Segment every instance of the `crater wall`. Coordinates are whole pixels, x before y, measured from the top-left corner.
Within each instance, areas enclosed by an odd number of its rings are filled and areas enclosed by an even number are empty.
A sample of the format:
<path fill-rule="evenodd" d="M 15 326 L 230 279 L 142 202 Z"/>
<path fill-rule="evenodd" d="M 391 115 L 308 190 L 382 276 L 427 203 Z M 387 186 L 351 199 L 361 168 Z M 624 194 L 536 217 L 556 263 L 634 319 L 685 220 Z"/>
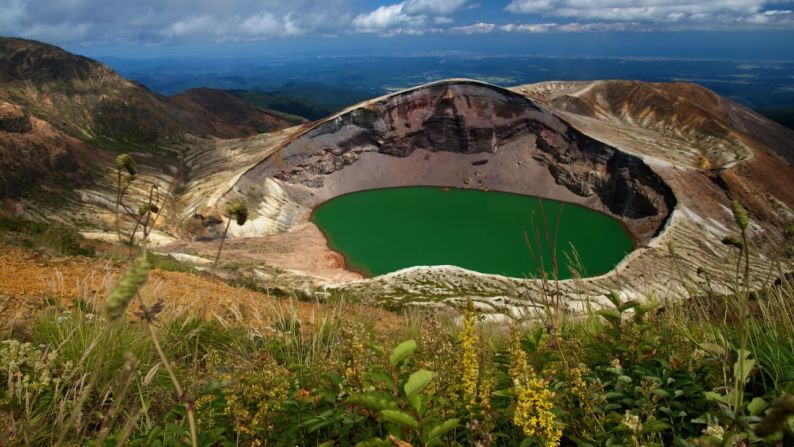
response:
<path fill-rule="evenodd" d="M 639 242 L 643 243 L 659 232 L 675 206 L 676 200 L 670 189 L 658 175 L 639 158 L 584 135 L 555 114 L 538 106 L 524 96 L 491 85 L 470 81 L 445 81 L 373 100 L 308 127 L 285 142 L 269 157 L 244 173 L 224 197 L 243 196 L 250 203 L 260 204 L 253 214 L 253 225 L 232 229 L 234 236 L 258 236 L 284 231 L 306 222 L 311 211 L 319 203 L 345 193 L 382 187 L 418 185 L 434 185 L 507 191 L 578 203 L 611 214 L 624 222 Z"/>

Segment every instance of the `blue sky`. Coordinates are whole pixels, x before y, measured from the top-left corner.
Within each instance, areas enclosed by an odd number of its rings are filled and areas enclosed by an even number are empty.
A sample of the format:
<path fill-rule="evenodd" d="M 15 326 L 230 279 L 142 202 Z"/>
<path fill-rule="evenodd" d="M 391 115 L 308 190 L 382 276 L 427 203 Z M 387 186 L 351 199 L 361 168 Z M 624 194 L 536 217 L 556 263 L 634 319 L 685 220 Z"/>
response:
<path fill-rule="evenodd" d="M 610 53 L 603 45 L 625 48 L 625 55 L 642 56 L 646 44 L 650 53 L 665 39 L 672 43 L 658 55 L 689 57 L 692 48 L 702 48 L 695 57 L 730 54 L 732 44 L 745 45 L 750 56 L 755 45 L 765 57 L 794 58 L 794 0 L 403 0 L 320 0 L 0 0 L 0 35 L 25 37 L 45 41 L 87 54 L 112 53 L 122 56 L 214 53 L 232 48 L 255 51 L 267 48 L 287 52 L 311 47 L 313 41 L 320 48 L 402 48 L 412 51 L 457 50 L 480 46 L 486 52 L 501 48 L 521 48 L 521 42 L 533 42 L 528 51 L 532 53 L 545 42 L 553 54 L 557 46 L 563 52 L 570 46 L 592 47 L 595 53 Z"/>

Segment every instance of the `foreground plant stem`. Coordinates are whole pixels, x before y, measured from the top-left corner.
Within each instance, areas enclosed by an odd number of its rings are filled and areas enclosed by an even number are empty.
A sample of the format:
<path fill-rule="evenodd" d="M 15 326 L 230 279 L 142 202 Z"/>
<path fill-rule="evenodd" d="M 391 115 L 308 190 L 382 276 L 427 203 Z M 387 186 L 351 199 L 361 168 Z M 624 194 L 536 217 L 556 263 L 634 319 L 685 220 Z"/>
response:
<path fill-rule="evenodd" d="M 156 350 L 170 378 L 179 397 L 186 409 L 190 429 L 192 446 L 197 447 L 197 432 L 194 414 L 193 403 L 187 398 L 181 385 L 174 372 L 172 367 L 163 350 L 160 344 L 151 321 L 145 318 L 147 328 Z"/>

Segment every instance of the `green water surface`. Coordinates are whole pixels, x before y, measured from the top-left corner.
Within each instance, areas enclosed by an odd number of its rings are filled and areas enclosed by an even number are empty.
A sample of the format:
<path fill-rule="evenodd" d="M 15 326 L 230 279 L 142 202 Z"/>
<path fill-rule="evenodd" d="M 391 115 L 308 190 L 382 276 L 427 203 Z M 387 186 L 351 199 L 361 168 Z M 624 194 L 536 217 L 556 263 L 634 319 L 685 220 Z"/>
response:
<path fill-rule="evenodd" d="M 362 191 L 335 198 L 319 206 L 311 218 L 325 233 L 331 247 L 345 256 L 349 269 L 373 276 L 419 265 L 453 265 L 480 272 L 517 277 L 538 277 L 541 269 L 552 273 L 551 252 L 544 229 L 549 228 L 549 240 L 553 243 L 555 227 L 560 279 L 570 278 L 569 259 L 575 257 L 571 247 L 575 247 L 581 276 L 594 276 L 611 270 L 634 248 L 632 238 L 620 222 L 606 215 L 580 206 L 523 195 L 466 189 L 427 187 L 405 187 Z M 527 238 L 534 249 L 528 248 Z"/>

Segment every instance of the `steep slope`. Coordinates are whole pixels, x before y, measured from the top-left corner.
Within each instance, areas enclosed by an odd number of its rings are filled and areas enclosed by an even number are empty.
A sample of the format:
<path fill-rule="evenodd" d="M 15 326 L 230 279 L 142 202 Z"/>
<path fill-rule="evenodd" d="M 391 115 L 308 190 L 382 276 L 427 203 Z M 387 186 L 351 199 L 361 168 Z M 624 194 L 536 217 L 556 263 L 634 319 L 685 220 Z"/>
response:
<path fill-rule="evenodd" d="M 223 138 L 233 138 L 245 135 L 270 132 L 306 122 L 305 120 L 287 119 L 248 104 L 226 92 L 220 90 L 205 88 L 198 88 L 185 91 L 169 98 L 170 102 L 176 105 L 181 109 L 190 112 L 192 116 L 203 118 L 211 127 L 213 135 Z"/>
<path fill-rule="evenodd" d="M 649 83 L 637 81 L 610 81 L 566 82 L 552 81 L 515 87 L 514 91 L 525 95 L 576 120 L 578 124 L 617 141 L 623 139 L 638 150 L 691 166 L 718 168 L 752 157 L 752 149 L 761 147 L 773 151 L 792 164 L 794 160 L 794 132 L 699 85 L 688 83 Z M 636 132 L 639 128 L 653 133 L 655 141 L 649 141 Z"/>
<path fill-rule="evenodd" d="M 84 143 L 54 128 L 47 122 L 31 116 L 19 107 L 0 100 L 0 197 L 17 197 L 34 184 L 59 184 L 78 185 L 86 182 L 89 178 L 81 160 L 86 158 L 90 148 Z"/>
<path fill-rule="evenodd" d="M 123 78 L 104 65 L 84 57 L 71 54 L 54 46 L 22 39 L 0 38 L 0 196 L 18 196 L 37 184 L 47 184 L 54 189 L 68 189 L 83 184 L 91 171 L 102 173 L 95 163 L 113 158 L 102 150 L 138 150 L 146 153 L 166 151 L 175 164 L 177 155 L 172 149 L 186 135 L 234 138 L 290 127 L 293 123 L 243 103 L 225 93 L 204 89 L 170 99 L 153 93 L 143 86 Z M 164 163 L 161 159 L 151 159 L 152 164 Z"/>
<path fill-rule="evenodd" d="M 692 168 L 688 181 L 700 174 L 715 186 L 712 194 L 742 201 L 762 220 L 773 226 L 784 225 L 791 217 L 790 208 L 794 206 L 794 191 L 790 186 L 794 176 L 794 132 L 699 85 L 687 83 L 649 83 L 634 81 L 558 82 L 554 81 L 515 87 L 514 90 L 556 111 L 585 133 L 597 139 L 629 151 L 676 166 Z M 711 204 L 713 208 L 703 212 L 707 214 L 720 213 L 714 202 L 704 201 L 690 206 L 706 208 Z M 681 191 L 686 195 L 692 195 L 693 191 Z"/>

